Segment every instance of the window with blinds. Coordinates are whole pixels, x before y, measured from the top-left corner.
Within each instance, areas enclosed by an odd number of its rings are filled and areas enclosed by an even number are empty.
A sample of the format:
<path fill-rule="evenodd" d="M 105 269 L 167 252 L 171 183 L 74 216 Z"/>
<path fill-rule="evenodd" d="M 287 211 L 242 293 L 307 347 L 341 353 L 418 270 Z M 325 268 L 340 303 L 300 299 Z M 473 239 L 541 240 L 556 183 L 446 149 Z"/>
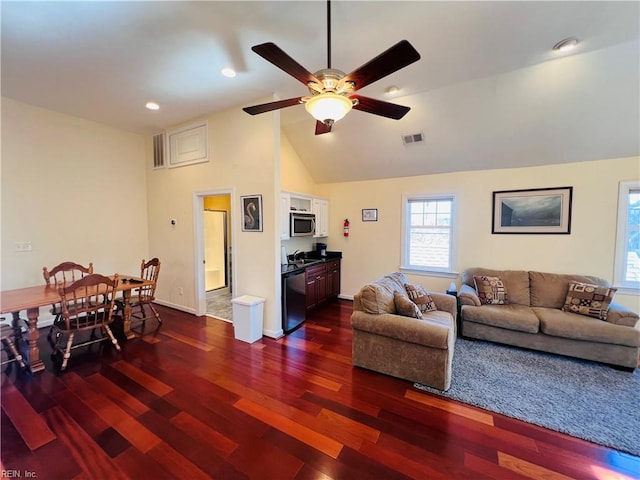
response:
<path fill-rule="evenodd" d="M 640 290 L 640 181 L 622 181 L 619 186 L 618 214 L 615 263 L 615 282 L 617 286 Z"/>
<path fill-rule="evenodd" d="M 439 272 L 453 272 L 453 241 L 454 235 L 453 228 L 454 196 L 429 197 L 421 196 L 404 196 L 403 268 Z"/>

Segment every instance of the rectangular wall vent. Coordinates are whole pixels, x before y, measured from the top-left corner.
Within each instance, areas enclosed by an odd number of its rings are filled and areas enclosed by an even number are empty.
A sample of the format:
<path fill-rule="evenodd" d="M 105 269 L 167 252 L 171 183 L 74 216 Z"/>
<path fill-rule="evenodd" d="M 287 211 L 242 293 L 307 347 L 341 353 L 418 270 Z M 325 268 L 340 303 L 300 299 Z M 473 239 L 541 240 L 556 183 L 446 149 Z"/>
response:
<path fill-rule="evenodd" d="M 165 157 L 164 152 L 165 138 L 164 133 L 160 133 L 153 136 L 153 164 L 154 168 L 161 168 L 165 167 Z"/>
<path fill-rule="evenodd" d="M 414 144 L 419 143 L 424 141 L 424 137 L 423 133 L 414 133 L 416 134 L 403 135 L 402 138 L 403 142 L 405 146 Z"/>

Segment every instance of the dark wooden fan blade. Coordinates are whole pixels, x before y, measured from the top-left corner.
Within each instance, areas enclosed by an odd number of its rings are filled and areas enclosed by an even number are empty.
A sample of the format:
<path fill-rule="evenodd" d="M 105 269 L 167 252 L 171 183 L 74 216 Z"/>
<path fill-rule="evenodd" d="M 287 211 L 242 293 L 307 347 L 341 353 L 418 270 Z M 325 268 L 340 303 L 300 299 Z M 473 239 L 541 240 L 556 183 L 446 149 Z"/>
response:
<path fill-rule="evenodd" d="M 324 123 L 319 121 L 316 121 L 315 135 L 319 135 L 327 133 L 329 133 L 332 131 L 332 127 L 328 126 Z"/>
<path fill-rule="evenodd" d="M 354 109 L 381 116 L 393 119 L 399 120 L 410 111 L 410 107 L 408 107 L 391 103 L 357 95 L 351 95 L 350 99 L 358 99 L 358 103 L 353 106 Z"/>
<path fill-rule="evenodd" d="M 367 63 L 345 76 L 341 81 L 341 83 L 348 81 L 354 82 L 355 86 L 354 91 L 362 88 L 420 59 L 420 55 L 410 43 L 406 40 L 402 40 Z"/>
<path fill-rule="evenodd" d="M 271 42 L 262 44 L 251 47 L 253 51 L 271 63 L 295 78 L 302 83 L 306 85 L 310 82 L 320 83 L 318 79 L 311 73 L 287 54 L 275 44 Z"/>
<path fill-rule="evenodd" d="M 277 101 L 267 103 L 243 108 L 244 111 L 249 114 L 254 115 L 271 111 L 283 108 L 300 104 L 302 97 L 297 97 L 289 99 Z"/>

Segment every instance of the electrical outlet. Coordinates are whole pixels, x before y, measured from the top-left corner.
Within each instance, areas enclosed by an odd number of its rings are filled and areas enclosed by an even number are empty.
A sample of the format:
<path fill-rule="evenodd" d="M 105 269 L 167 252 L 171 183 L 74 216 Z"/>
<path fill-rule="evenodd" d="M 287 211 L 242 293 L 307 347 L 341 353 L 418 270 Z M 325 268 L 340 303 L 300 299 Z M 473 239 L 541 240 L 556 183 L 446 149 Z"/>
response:
<path fill-rule="evenodd" d="M 182 296 L 184 292 L 183 293 L 183 289 L 181 286 L 178 290 L 178 294 L 181 296 Z"/>

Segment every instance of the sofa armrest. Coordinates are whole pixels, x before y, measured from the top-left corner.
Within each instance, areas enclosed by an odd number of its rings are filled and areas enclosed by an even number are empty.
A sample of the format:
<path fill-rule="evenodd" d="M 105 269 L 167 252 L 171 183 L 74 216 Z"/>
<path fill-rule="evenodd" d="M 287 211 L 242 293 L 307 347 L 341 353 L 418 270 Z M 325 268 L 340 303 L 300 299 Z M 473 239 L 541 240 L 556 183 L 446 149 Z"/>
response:
<path fill-rule="evenodd" d="M 640 316 L 635 312 L 629 308 L 613 301 L 609 306 L 606 321 L 613 324 L 626 326 L 634 328 L 640 329 Z"/>
<path fill-rule="evenodd" d="M 469 285 L 463 284 L 458 295 L 461 305 L 481 306 L 480 300 L 475 289 Z"/>
<path fill-rule="evenodd" d="M 432 298 L 436 306 L 437 310 L 447 312 L 451 314 L 453 318 L 455 324 L 457 317 L 457 301 L 456 297 L 448 294 L 436 292 L 429 292 L 429 294 Z"/>
<path fill-rule="evenodd" d="M 411 343 L 444 350 L 448 348 L 448 337 L 450 329 L 440 324 L 424 320 L 392 314 L 371 314 L 359 311 L 354 311 L 351 317 L 351 323 L 354 329 L 368 332 L 374 334 L 399 340 L 404 342 Z"/>

